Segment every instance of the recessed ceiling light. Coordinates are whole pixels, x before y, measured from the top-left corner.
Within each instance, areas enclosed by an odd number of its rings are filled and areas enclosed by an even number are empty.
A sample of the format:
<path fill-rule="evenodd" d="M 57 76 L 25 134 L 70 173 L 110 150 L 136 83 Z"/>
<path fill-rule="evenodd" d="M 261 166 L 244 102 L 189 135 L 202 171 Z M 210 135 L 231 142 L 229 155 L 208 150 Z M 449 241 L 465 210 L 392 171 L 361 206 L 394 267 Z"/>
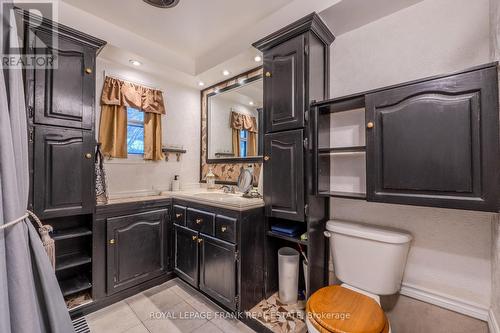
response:
<path fill-rule="evenodd" d="M 225 77 L 226 76 L 230 75 L 230 72 L 227 70 L 223 70 L 222 73 Z"/>
<path fill-rule="evenodd" d="M 250 100 L 249 105 L 253 106 L 255 104 L 253 103 L 255 102 L 251 101 Z"/>
<path fill-rule="evenodd" d="M 198 86 L 203 86 L 206 84 L 204 82 L 200 81 L 198 82 Z"/>
<path fill-rule="evenodd" d="M 132 65 L 137 66 L 141 66 L 142 64 L 140 61 L 132 59 L 129 60 L 129 61 Z"/>
<path fill-rule="evenodd" d="M 258 62 L 262 61 L 262 57 L 258 55 L 254 57 L 254 61 L 257 62 Z"/>

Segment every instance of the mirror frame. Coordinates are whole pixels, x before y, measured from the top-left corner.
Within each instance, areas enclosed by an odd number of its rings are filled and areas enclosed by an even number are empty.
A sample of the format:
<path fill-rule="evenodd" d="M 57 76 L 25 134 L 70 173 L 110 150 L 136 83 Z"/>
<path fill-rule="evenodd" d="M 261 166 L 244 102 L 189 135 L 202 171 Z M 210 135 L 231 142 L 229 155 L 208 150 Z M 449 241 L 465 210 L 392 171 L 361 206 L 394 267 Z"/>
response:
<path fill-rule="evenodd" d="M 252 164 L 254 168 L 254 177 L 258 177 L 263 159 L 262 155 L 253 157 L 241 158 L 232 158 L 208 159 L 208 97 L 233 89 L 263 78 L 263 68 L 260 66 L 258 67 L 201 90 L 201 105 L 200 148 L 200 182 L 205 182 L 205 177 L 209 168 L 212 168 L 217 177 L 216 183 L 223 184 L 236 184 L 239 174 L 240 167 L 248 167 L 249 164 Z M 262 128 L 258 138 L 259 153 L 263 155 L 263 137 L 264 133 Z M 259 112 L 259 118 L 263 116 L 263 112 Z"/>
<path fill-rule="evenodd" d="M 206 95 L 207 117 L 207 127 L 206 131 L 207 135 L 207 139 L 206 160 L 208 164 L 225 163 L 245 163 L 262 162 L 263 156 L 263 132 L 261 132 L 263 121 L 263 108 L 257 109 L 258 113 L 258 118 L 259 130 L 257 142 L 258 151 L 260 154 L 256 156 L 246 157 L 212 158 L 214 159 L 209 158 L 209 135 L 210 131 L 209 118 L 210 108 L 209 101 L 210 97 L 213 97 L 232 90 L 246 85 L 259 80 L 259 79 L 263 79 L 261 75 L 249 78 L 240 80 L 234 84 L 221 89 L 217 90 Z"/>

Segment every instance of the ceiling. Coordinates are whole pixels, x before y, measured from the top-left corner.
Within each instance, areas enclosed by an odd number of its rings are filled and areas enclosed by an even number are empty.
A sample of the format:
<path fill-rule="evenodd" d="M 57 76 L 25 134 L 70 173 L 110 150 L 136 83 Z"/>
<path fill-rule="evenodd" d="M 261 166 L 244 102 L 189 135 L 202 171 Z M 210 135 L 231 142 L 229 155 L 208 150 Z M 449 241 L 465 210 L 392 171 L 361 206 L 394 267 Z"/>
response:
<path fill-rule="evenodd" d="M 202 89 L 197 83 L 202 80 L 208 86 L 226 79 L 222 74 L 222 70 L 228 69 L 232 76 L 258 66 L 262 64 L 253 58 L 260 53 L 251 46 L 253 42 L 312 12 L 318 12 L 337 36 L 362 26 L 414 4 L 422 0 L 259 0 L 181 0 L 176 7 L 167 9 L 156 8 L 138 0 L 54 0 L 59 2 L 59 21 L 65 24 L 105 40 L 109 43 L 100 56 L 107 59 L 130 67 L 128 59 L 137 59 L 143 63 L 142 70 L 185 84 Z"/>
<path fill-rule="evenodd" d="M 224 0 L 181 0 L 176 7 L 164 9 L 151 6 L 140 0 L 63 0 L 67 3 L 104 19 L 116 25 L 124 27 L 145 38 L 157 43 L 165 45 L 175 53 L 183 56 L 196 58 L 205 54 L 215 45 L 222 43 L 236 32 L 257 22 L 293 0 L 256 0 L 246 1 Z"/>

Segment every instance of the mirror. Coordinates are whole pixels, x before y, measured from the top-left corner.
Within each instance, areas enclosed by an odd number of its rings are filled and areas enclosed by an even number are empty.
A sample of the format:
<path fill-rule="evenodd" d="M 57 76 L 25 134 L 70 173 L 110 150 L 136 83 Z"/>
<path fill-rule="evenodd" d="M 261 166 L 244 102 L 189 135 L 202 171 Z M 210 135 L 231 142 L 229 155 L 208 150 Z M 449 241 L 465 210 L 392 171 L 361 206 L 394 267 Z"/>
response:
<path fill-rule="evenodd" d="M 263 142 L 260 125 L 262 124 L 263 90 L 263 81 L 261 76 L 257 76 L 219 90 L 212 93 L 207 96 L 207 106 L 208 110 L 207 119 L 207 136 L 208 140 L 207 151 L 207 163 L 213 163 L 236 161 L 253 161 L 261 159 Z"/>

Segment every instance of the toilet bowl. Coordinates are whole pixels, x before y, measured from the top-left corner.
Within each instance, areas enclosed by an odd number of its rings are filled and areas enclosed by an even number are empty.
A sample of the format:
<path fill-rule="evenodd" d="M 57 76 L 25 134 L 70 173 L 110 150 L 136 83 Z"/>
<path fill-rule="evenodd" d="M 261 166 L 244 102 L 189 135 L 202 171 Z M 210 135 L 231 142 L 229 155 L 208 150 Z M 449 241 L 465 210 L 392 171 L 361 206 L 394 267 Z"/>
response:
<path fill-rule="evenodd" d="M 307 301 L 306 314 L 306 324 L 309 332 L 314 333 L 391 333 L 389 321 L 380 305 L 380 295 L 390 295 L 399 291 L 403 275 L 410 243 L 412 239 L 411 235 L 404 231 L 371 226 L 358 223 L 339 221 L 328 221 L 325 234 L 330 240 L 330 249 L 332 253 L 334 269 L 337 277 L 344 284 L 327 286 L 315 292 Z"/>

